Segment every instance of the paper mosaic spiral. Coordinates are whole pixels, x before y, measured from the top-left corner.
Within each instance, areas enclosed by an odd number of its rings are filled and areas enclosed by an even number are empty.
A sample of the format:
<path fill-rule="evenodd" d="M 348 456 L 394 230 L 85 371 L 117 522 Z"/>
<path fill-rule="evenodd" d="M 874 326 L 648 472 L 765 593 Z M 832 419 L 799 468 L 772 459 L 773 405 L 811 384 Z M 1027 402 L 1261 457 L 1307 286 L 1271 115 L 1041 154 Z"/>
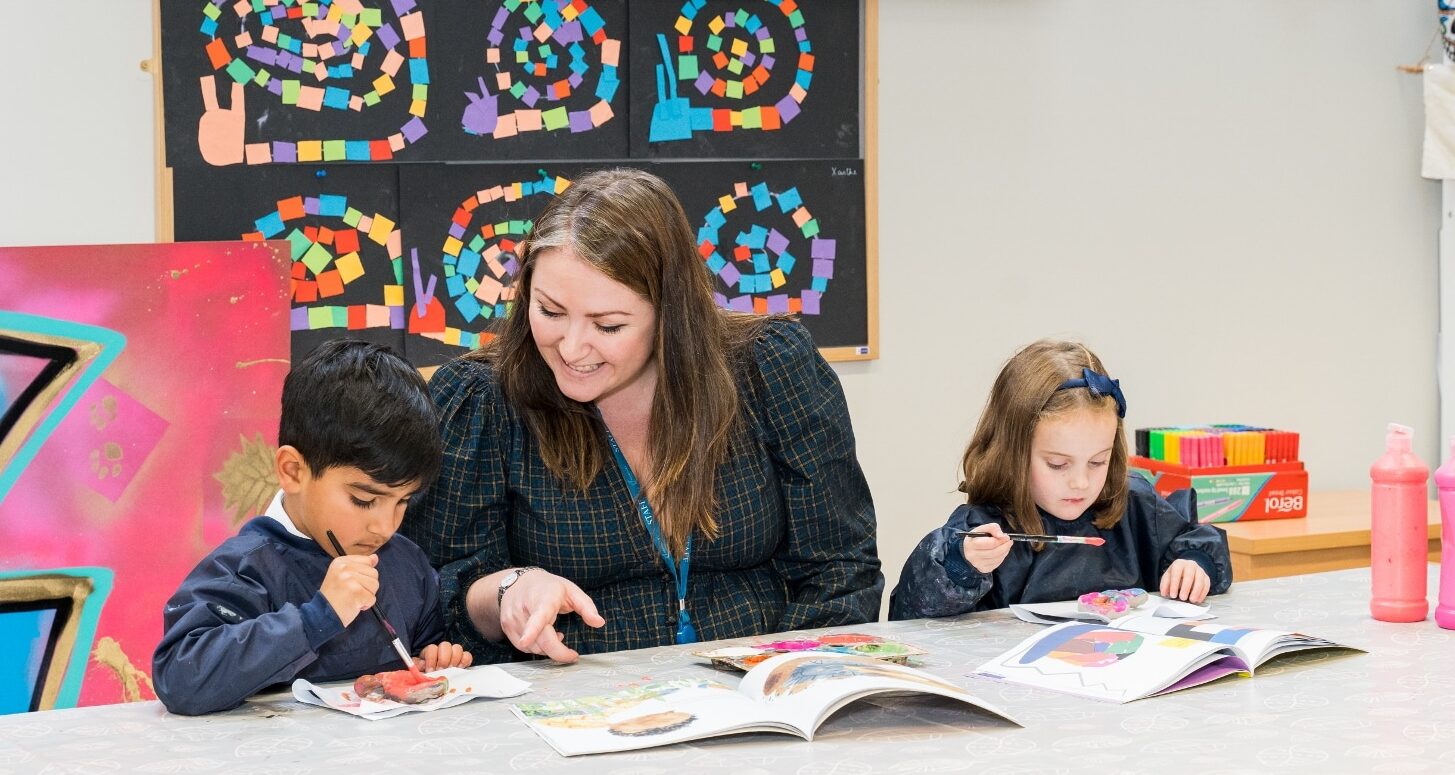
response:
<path fill-rule="evenodd" d="M 468 134 L 501 139 L 528 132 L 569 130 L 573 134 L 593 130 L 614 118 L 611 104 L 620 86 L 618 71 L 620 40 L 609 33 L 605 18 L 586 0 L 505 0 L 496 10 L 488 36 L 486 62 L 494 68 L 490 77 L 477 77 L 479 92 L 466 92 L 469 102 L 460 122 Z M 594 84 L 588 81 L 595 69 Z"/>
<path fill-rule="evenodd" d="M 549 199 L 565 191 L 571 185 L 570 180 L 541 171 L 539 179 L 513 182 L 482 189 L 464 200 L 456 209 L 442 251 L 445 294 L 465 325 L 507 316 L 513 306 L 515 291 L 513 284 L 520 268 L 516 248 L 534 224 L 532 220 L 499 219 L 498 205 L 538 197 L 531 209 L 537 213 Z M 434 337 L 446 343 L 473 348 L 488 340 L 480 334 L 459 328 L 442 328 L 443 336 Z"/>
<path fill-rule="evenodd" d="M 386 328 L 403 329 L 405 325 L 404 287 L 402 283 L 402 239 L 396 221 L 377 213 L 368 215 L 350 206 L 345 195 L 321 194 L 317 196 L 296 196 L 278 201 L 277 209 L 255 220 L 256 231 L 241 235 L 245 241 L 284 239 L 290 243 L 292 260 L 291 295 L 293 306 L 289 328 L 294 331 L 334 329 L 360 330 Z M 360 282 L 379 288 L 378 304 L 327 304 L 328 299 L 343 296 L 347 287 Z M 387 255 L 387 266 L 380 253 Z"/>
<path fill-rule="evenodd" d="M 745 312 L 820 315 L 822 298 L 834 273 L 837 240 L 821 237 L 819 223 L 803 203 L 796 186 L 777 193 L 770 190 L 766 182 L 736 182 L 731 193 L 719 197 L 718 205 L 707 213 L 697 235 L 698 249 L 709 270 L 729 291 L 714 293 L 719 306 Z M 737 211 L 755 218 L 779 220 L 784 229 L 756 222 L 740 230 L 726 244 L 723 238 L 729 214 Z M 808 268 L 808 286 L 795 294 L 786 290 L 795 269 L 802 272 L 800 261 Z"/>
<path fill-rule="evenodd" d="M 363 162 L 388 160 L 426 134 L 425 117 L 429 81 L 424 20 L 413 0 L 391 0 L 384 9 L 358 0 L 206 0 L 200 30 L 211 67 L 242 87 L 268 92 L 273 107 L 320 112 L 361 113 L 377 107 L 383 97 L 399 89 L 410 90 L 409 114 L 400 118 L 399 130 L 383 138 L 322 137 L 247 144 L 245 151 L 248 164 L 335 161 Z M 204 80 L 206 110 L 199 126 L 199 143 L 205 147 L 212 132 L 230 110 L 219 110 Z"/>
<path fill-rule="evenodd" d="M 656 69 L 658 94 L 649 129 L 650 143 L 690 139 L 693 132 L 775 131 L 797 118 L 813 80 L 814 56 L 797 0 L 767 0 L 759 4 L 766 11 L 784 16 L 794 33 L 793 40 L 777 41 L 758 14 L 742 8 L 714 15 L 703 11 L 707 0 L 686 0 L 674 25 L 674 39 L 665 34 L 656 35 L 662 62 Z M 781 98 L 770 102 L 759 93 L 765 86 L 791 78 L 791 84 Z M 723 107 L 697 106 L 684 93 Z"/>

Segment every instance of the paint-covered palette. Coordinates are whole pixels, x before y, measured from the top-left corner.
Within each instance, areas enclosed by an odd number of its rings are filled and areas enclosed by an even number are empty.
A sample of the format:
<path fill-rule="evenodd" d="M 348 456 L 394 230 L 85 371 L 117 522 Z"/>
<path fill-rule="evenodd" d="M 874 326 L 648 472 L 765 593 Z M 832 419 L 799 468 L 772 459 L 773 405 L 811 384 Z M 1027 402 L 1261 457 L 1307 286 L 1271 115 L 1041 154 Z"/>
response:
<path fill-rule="evenodd" d="M 694 652 L 695 656 L 709 660 L 716 666 L 746 671 L 777 654 L 807 651 L 831 652 L 860 655 L 898 664 L 905 664 L 911 656 L 922 655 L 928 653 L 914 646 L 861 633 L 843 632 L 743 645 L 726 646 L 704 651 Z"/>

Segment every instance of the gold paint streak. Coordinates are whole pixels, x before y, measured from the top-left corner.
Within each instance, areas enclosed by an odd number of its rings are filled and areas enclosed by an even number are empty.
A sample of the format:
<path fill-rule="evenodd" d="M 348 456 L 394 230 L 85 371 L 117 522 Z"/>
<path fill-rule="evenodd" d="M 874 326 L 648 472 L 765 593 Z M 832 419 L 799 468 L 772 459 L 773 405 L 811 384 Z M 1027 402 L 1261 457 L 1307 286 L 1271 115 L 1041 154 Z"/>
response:
<path fill-rule="evenodd" d="M 92 653 L 94 661 L 99 665 L 112 671 L 122 686 L 123 702 L 140 702 L 146 699 L 142 694 L 141 685 L 145 684 L 147 690 L 155 696 L 155 690 L 149 675 L 133 665 L 117 641 L 108 636 L 100 639 Z"/>
<path fill-rule="evenodd" d="M 264 363 L 272 363 L 291 364 L 290 360 L 285 358 L 266 358 L 249 361 L 240 361 L 236 362 L 235 367 L 240 369 Z"/>

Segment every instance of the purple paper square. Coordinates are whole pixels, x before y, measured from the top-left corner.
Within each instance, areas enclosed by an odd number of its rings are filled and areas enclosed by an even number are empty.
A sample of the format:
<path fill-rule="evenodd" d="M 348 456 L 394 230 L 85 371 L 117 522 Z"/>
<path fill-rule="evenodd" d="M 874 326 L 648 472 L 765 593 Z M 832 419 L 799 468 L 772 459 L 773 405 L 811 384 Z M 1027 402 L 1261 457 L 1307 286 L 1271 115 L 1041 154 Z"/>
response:
<path fill-rule="evenodd" d="M 801 309 L 803 314 L 810 315 L 816 315 L 820 314 L 820 309 L 821 293 L 811 290 L 804 290 L 801 295 Z"/>
<path fill-rule="evenodd" d="M 736 27 L 736 13 L 728 13 L 721 16 L 725 27 L 731 29 Z"/>
<path fill-rule="evenodd" d="M 771 70 L 776 62 L 775 58 L 771 55 L 764 55 L 761 65 L 764 69 Z"/>
<path fill-rule="evenodd" d="M 509 258 L 502 263 L 503 267 L 505 270 L 507 275 L 512 276 L 516 275 L 520 269 L 517 257 L 512 253 L 508 253 Z"/>
<path fill-rule="evenodd" d="M 393 329 L 405 329 L 406 309 L 404 306 L 398 306 L 396 307 L 389 307 L 390 315 L 390 324 Z"/>
<path fill-rule="evenodd" d="M 274 141 L 272 144 L 272 151 L 271 156 L 274 163 L 294 163 L 297 161 L 296 150 L 296 145 L 290 142 Z"/>
<path fill-rule="evenodd" d="M 769 250 L 776 255 L 781 255 L 787 248 L 790 241 L 775 228 L 771 229 L 766 241 L 766 245 Z"/>
<path fill-rule="evenodd" d="M 730 287 L 735 287 L 738 283 L 741 277 L 741 272 L 731 263 L 726 263 L 718 273 L 719 277 Z"/>
<path fill-rule="evenodd" d="M 274 78 L 269 81 L 266 87 L 269 92 L 280 97 L 282 93 L 282 80 Z"/>
<path fill-rule="evenodd" d="M 583 76 L 579 73 L 573 73 L 567 78 L 568 82 L 573 89 L 579 88 L 583 82 Z"/>
<path fill-rule="evenodd" d="M 714 292 L 714 299 L 718 307 L 727 309 L 728 303 L 727 297 L 722 293 Z"/>
<path fill-rule="evenodd" d="M 534 107 L 538 101 L 541 93 L 533 86 L 529 86 L 524 92 L 521 99 L 523 103 L 529 107 Z"/>
<path fill-rule="evenodd" d="M 394 27 L 392 23 L 387 23 L 379 28 L 376 34 L 380 43 L 386 48 L 393 49 L 400 43 L 401 39 Z"/>
<path fill-rule="evenodd" d="M 501 30 L 497 29 L 492 29 L 488 34 L 487 38 L 491 46 L 498 47 L 500 46 L 503 40 L 503 34 Z M 502 7 L 502 12 L 505 12 Z"/>
<path fill-rule="evenodd" d="M 834 265 L 834 261 L 825 259 L 814 259 L 813 264 L 812 276 L 821 278 L 833 279 Z"/>
<path fill-rule="evenodd" d="M 736 311 L 750 313 L 754 312 L 753 304 L 753 300 L 751 296 L 743 295 L 734 297 L 729 301 L 729 309 Z"/>
<path fill-rule="evenodd" d="M 290 330 L 295 331 L 303 331 L 309 329 L 309 310 L 305 307 L 293 307 L 290 312 Z"/>
<path fill-rule="evenodd" d="M 787 123 L 799 114 L 800 110 L 799 104 L 793 100 L 791 95 L 786 95 L 777 102 L 776 108 L 780 116 L 782 123 Z"/>
<path fill-rule="evenodd" d="M 767 306 L 767 312 L 771 314 L 781 314 L 789 312 L 788 301 L 788 296 L 784 294 L 771 295 L 766 298 Z"/>
<path fill-rule="evenodd" d="M 801 42 L 806 40 L 806 32 L 804 28 L 800 27 L 795 30 L 795 36 L 797 40 Z"/>
<path fill-rule="evenodd" d="M 767 26 L 760 26 L 755 36 L 760 40 L 769 40 L 770 34 Z"/>
<path fill-rule="evenodd" d="M 318 216 L 320 212 L 320 201 L 318 197 L 313 196 L 309 196 L 304 198 L 304 208 L 306 214 Z"/>
<path fill-rule="evenodd" d="M 590 114 L 585 111 L 573 111 L 568 113 L 570 131 L 574 133 L 589 131 L 594 128 Z"/>
<path fill-rule="evenodd" d="M 558 42 L 564 45 L 575 42 L 579 42 L 583 40 L 582 26 L 578 20 L 573 20 L 563 25 L 554 32 L 552 37 Z"/>
<path fill-rule="evenodd" d="M 745 66 L 750 67 L 753 65 L 756 60 L 756 56 L 750 51 L 744 54 L 741 60 Z"/>
<path fill-rule="evenodd" d="M 836 256 L 836 240 L 832 239 L 823 239 L 815 238 L 811 240 L 811 257 L 815 259 L 834 259 Z"/>
<path fill-rule="evenodd" d="M 392 5 L 397 15 L 401 16 L 405 15 L 414 10 L 415 6 L 414 0 L 392 0 Z"/>
<path fill-rule="evenodd" d="M 509 11 L 502 5 L 497 10 L 492 22 L 492 28 L 496 30 L 503 29 L 504 24 L 508 21 L 509 15 Z"/>
<path fill-rule="evenodd" d="M 699 75 L 693 84 L 701 94 L 706 95 L 710 90 L 713 84 L 714 80 L 707 71 L 704 70 L 699 72 Z"/>
<path fill-rule="evenodd" d="M 462 239 L 465 234 L 465 227 L 457 223 L 452 222 L 449 230 L 449 234 L 456 239 Z"/>
<path fill-rule="evenodd" d="M 407 141 L 411 143 L 416 142 L 427 133 L 427 128 L 418 116 L 415 116 L 400 129 Z"/>

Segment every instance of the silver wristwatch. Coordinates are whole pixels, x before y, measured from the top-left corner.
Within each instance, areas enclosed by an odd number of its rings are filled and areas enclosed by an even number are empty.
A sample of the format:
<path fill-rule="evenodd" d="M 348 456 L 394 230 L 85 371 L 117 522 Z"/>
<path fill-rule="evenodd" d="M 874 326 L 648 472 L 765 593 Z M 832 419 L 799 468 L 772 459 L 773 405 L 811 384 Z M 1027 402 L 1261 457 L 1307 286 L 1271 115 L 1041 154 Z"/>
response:
<path fill-rule="evenodd" d="M 502 578 L 498 588 L 497 597 L 497 608 L 498 608 L 507 589 L 514 585 L 522 575 L 530 571 L 539 570 L 537 566 L 528 566 L 513 569 Z"/>

